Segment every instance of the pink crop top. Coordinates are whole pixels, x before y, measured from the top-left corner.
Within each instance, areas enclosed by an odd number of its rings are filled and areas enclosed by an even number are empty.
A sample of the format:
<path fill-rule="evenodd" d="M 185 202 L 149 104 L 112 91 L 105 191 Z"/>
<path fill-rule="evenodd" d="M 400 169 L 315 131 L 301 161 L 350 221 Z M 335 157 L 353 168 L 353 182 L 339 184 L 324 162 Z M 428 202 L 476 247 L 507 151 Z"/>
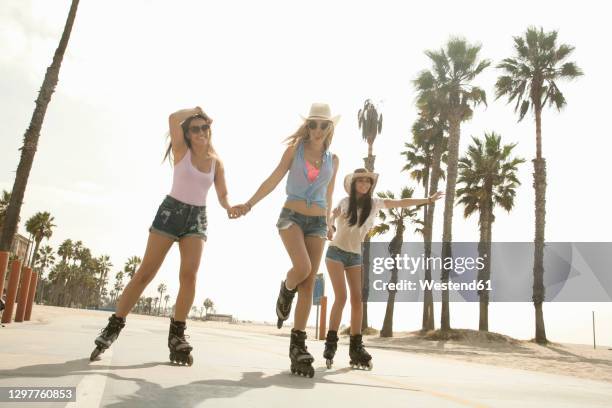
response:
<path fill-rule="evenodd" d="M 319 173 L 320 169 L 317 168 L 312 165 L 306 160 L 305 161 L 307 172 L 307 176 L 309 181 L 312 182 L 316 179 Z"/>
<path fill-rule="evenodd" d="M 173 182 L 171 191 L 169 195 L 174 198 L 184 203 L 196 206 L 205 206 L 208 191 L 214 182 L 215 168 L 215 160 L 213 159 L 210 172 L 206 173 L 199 170 L 192 164 L 191 157 L 191 149 L 188 148 L 185 156 L 174 166 Z"/>

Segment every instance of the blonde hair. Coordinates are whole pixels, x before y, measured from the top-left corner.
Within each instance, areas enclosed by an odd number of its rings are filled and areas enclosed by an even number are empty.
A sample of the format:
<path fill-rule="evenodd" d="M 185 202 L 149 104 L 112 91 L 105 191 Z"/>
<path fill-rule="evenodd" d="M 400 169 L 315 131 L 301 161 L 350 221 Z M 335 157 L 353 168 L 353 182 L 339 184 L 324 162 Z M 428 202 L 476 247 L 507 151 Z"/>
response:
<path fill-rule="evenodd" d="M 297 130 L 294 134 L 290 136 L 283 140 L 283 142 L 287 142 L 287 145 L 292 146 L 296 145 L 302 141 L 306 142 L 310 140 L 310 135 L 308 125 L 308 120 L 306 120 Z M 324 143 L 324 150 L 327 151 L 332 141 L 334 133 L 334 123 L 331 121 L 329 121 L 329 126 L 326 133 Z"/>

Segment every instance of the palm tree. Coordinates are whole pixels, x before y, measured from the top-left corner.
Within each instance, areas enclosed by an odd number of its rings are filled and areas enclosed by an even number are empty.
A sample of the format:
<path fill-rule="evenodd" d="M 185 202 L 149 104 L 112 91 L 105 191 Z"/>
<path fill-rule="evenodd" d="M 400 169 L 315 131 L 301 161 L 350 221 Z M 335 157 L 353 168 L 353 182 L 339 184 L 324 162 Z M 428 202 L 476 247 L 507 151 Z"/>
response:
<path fill-rule="evenodd" d="M 167 304 L 170 298 L 170 295 L 168 294 L 164 296 L 164 302 L 165 300 L 164 307 L 164 313 L 167 309 Z"/>
<path fill-rule="evenodd" d="M 146 297 L 145 300 L 145 306 L 146 304 L 145 310 L 148 310 L 148 313 L 151 314 L 152 300 L 154 300 L 150 297 Z"/>
<path fill-rule="evenodd" d="M 395 258 L 395 256 L 401 253 L 406 220 L 411 220 L 414 224 L 417 211 L 416 209 L 407 207 L 408 208 L 391 208 L 379 211 L 378 217 L 382 222 L 374 226 L 369 233 L 370 237 L 377 235 L 381 235 L 389 231 L 392 225 L 396 231 L 389 245 L 389 256 Z M 386 311 L 382 328 L 380 334 L 381 337 L 393 337 L 393 315 L 396 290 L 389 290 Z M 401 192 L 400 199 L 411 198 L 415 189 L 404 187 Z M 385 192 L 378 192 L 377 196 L 382 199 L 395 199 L 394 194 L 390 191 Z M 397 283 L 398 275 L 397 264 L 392 271 L 390 282 Z"/>
<path fill-rule="evenodd" d="M 118 271 L 115 276 L 115 282 L 113 290 L 114 294 L 113 299 L 113 303 L 115 303 L 119 295 L 123 289 L 123 284 L 124 272 L 122 271 Z"/>
<path fill-rule="evenodd" d="M 1 232 L 3 226 L 6 213 L 10 200 L 11 196 L 11 193 L 3 189 L 2 194 L 0 197 L 0 230 Z M 20 220 L 19 218 L 17 222 L 21 221 Z"/>
<path fill-rule="evenodd" d="M 484 90 L 471 84 L 475 77 L 491 64 L 488 60 L 478 60 L 481 45 L 472 45 L 461 39 L 453 38 L 446 43 L 446 48 L 438 51 L 426 51 L 426 55 L 431 59 L 433 66 L 431 70 L 425 70 L 420 73 L 414 83 L 417 93 L 417 105 L 421 108 L 425 109 L 433 107 L 448 123 L 449 131 L 447 181 L 446 185 L 442 245 L 442 259 L 452 258 L 452 222 L 456 183 L 461 122 L 468 120 L 473 116 L 473 107 L 481 103 L 486 104 L 486 94 Z M 444 289 L 442 297 L 441 330 L 450 330 L 449 291 Z M 450 270 L 446 268 L 447 262 L 444 262 L 441 279 L 444 284 L 448 282 Z"/>
<path fill-rule="evenodd" d="M 49 212 L 39 212 L 26 221 L 26 229 L 33 237 L 35 242 L 35 246 L 30 264 L 31 265 L 36 262 L 37 253 L 41 242 L 43 238 L 49 239 L 53 233 L 53 228 L 57 225 L 53 224 L 54 219 Z"/>
<path fill-rule="evenodd" d="M 472 137 L 473 144 L 468 147 L 467 154 L 459 160 L 459 177 L 456 183 L 465 185 L 457 190 L 458 204 L 464 204 L 464 218 L 468 217 L 474 213 L 479 211 L 479 218 L 480 238 L 478 247 L 479 255 L 484 261 L 484 268 L 478 271 L 478 280 L 484 282 L 490 279 L 492 228 L 495 217 L 493 212 L 495 204 L 510 212 L 513 207 L 517 187 L 521 184 L 516 176 L 517 166 L 526 161 L 521 158 L 511 158 L 510 155 L 516 144 L 501 146 L 501 137 L 497 133 L 485 133 L 485 141 Z M 480 307 L 479 330 L 488 332 L 488 314 L 489 292 L 482 289 L 479 293 L 480 299 Z"/>
<path fill-rule="evenodd" d="M 534 166 L 535 214 L 533 301 L 535 310 L 535 341 L 540 344 L 547 344 L 542 306 L 545 299 L 543 258 L 544 258 L 546 174 L 546 162 L 542 153 L 542 111 L 547 104 L 560 110 L 566 105 L 566 101 L 558 86 L 558 80 L 572 80 L 584 74 L 574 62 L 565 62 L 575 48 L 566 44 L 557 45 L 557 31 L 544 32 L 542 28 L 529 27 L 523 37 L 514 37 L 515 57 L 504 59 L 497 67 L 506 73 L 499 77 L 496 83 L 496 99 L 506 96 L 509 103 L 516 100 L 515 109 L 521 121 L 530 109 L 534 112 L 536 128 L 536 158 L 532 160 Z"/>
<path fill-rule="evenodd" d="M 207 314 L 208 314 L 208 310 L 212 309 L 214 307 L 214 303 L 210 298 L 206 298 L 203 303 L 203 305 L 205 309 Z"/>
<path fill-rule="evenodd" d="M 96 259 L 97 265 L 97 271 L 99 275 L 98 280 L 98 293 L 97 297 L 98 299 L 97 305 L 102 299 L 102 292 L 106 286 L 108 281 L 108 274 L 113 266 L 108 255 L 102 255 Z M 123 287 L 122 281 L 119 285 L 115 284 L 115 296 L 117 296 L 121 291 Z M 123 278 L 123 272 L 120 276 L 118 272 L 115 277 L 121 281 Z"/>
<path fill-rule="evenodd" d="M 47 281 L 43 281 L 42 278 L 46 269 L 54 266 L 56 261 L 53 249 L 50 246 L 46 245 L 40 248 L 40 252 L 36 260 L 35 267 L 38 271 L 40 279 L 40 284 L 39 282 L 40 289 L 37 295 L 37 303 L 41 303 L 44 298 L 44 291 L 49 282 Z"/>
<path fill-rule="evenodd" d="M 141 258 L 137 256 L 131 256 L 126 262 L 124 266 L 124 272 L 128 275 L 130 279 L 132 279 L 139 266 L 142 262 Z"/>
<path fill-rule="evenodd" d="M 368 143 L 368 155 L 364 160 L 365 167 L 369 172 L 374 172 L 374 167 L 375 157 L 373 154 L 373 144 L 376 139 L 377 135 L 381 133 L 382 129 L 383 117 L 371 100 L 365 100 L 363 108 L 358 111 L 358 125 L 362 132 L 362 139 Z M 368 327 L 368 317 L 367 313 L 369 280 L 369 247 L 370 239 L 367 235 L 364 240 L 364 257 L 362 266 L 362 301 L 363 305 L 362 326 L 364 330 Z"/>
<path fill-rule="evenodd" d="M 64 241 L 63 242 L 58 249 L 57 254 L 62 258 L 62 262 L 68 262 L 72 257 L 74 252 L 73 249 L 73 245 L 72 240 L 68 239 Z"/>
<path fill-rule="evenodd" d="M 446 129 L 444 122 L 426 110 L 421 110 L 419 117 L 412 127 L 413 143 L 404 143 L 407 150 L 400 153 L 406 157 L 407 163 L 401 171 L 409 171 L 411 178 L 422 184 L 425 191 L 425 196 L 429 196 L 431 191 L 438 191 L 438 185 L 440 178 L 445 179 L 445 173 L 440 164 L 447 162 L 447 153 L 448 138 L 443 135 Z M 432 230 L 435 207 L 435 202 L 429 205 L 423 205 L 424 215 L 423 235 L 424 239 L 424 253 L 426 258 L 431 257 Z M 425 288 L 424 293 L 422 327 L 422 331 L 434 330 L 435 326 L 434 320 L 433 297 L 431 289 Z M 432 281 L 430 264 L 426 265 L 424 280 L 428 282 Z"/>
<path fill-rule="evenodd" d="M 167 290 L 167 286 L 163 283 L 162 283 L 158 286 L 157 290 L 160 294 L 160 301 L 158 311 L 158 316 L 160 312 L 159 308 L 161 308 L 161 299 L 163 299 L 163 293 Z"/>
<path fill-rule="evenodd" d="M 159 299 L 160 298 L 156 297 L 154 298 L 153 299 L 153 310 L 156 310 L 157 309 L 157 305 L 159 301 Z"/>
<path fill-rule="evenodd" d="M 191 313 L 192 319 L 197 313 L 197 308 L 196 306 L 192 306 L 191 309 Z"/>
<path fill-rule="evenodd" d="M 10 199 L 0 236 L 0 251 L 8 251 L 9 253 L 16 230 L 27 183 L 32 166 L 45 114 L 52 95 L 58 82 L 59 72 L 75 18 L 79 0 L 73 0 L 70 9 L 59 44 L 55 52 L 52 63 L 48 68 L 36 101 L 36 105 L 29 126 L 24 135 L 20 161 L 17 169 Z"/>

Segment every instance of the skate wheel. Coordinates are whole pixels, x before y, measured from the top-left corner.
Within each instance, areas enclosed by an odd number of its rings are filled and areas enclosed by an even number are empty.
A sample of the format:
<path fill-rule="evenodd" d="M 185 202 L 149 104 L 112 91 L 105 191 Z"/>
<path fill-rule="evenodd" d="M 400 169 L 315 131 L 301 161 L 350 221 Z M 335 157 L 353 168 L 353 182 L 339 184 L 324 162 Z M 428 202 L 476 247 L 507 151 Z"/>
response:
<path fill-rule="evenodd" d="M 371 360 L 370 360 L 367 365 L 367 369 L 370 370 L 374 369 L 373 368 L 373 364 Z"/>
<path fill-rule="evenodd" d="M 100 354 L 102 354 L 103 350 L 101 349 L 102 348 L 96 347 L 92 352 L 90 356 L 90 361 L 92 361 L 97 360 Z"/>
<path fill-rule="evenodd" d="M 296 370 L 294 366 L 290 366 L 292 367 L 290 369 L 292 374 L 295 374 L 297 370 Z"/>
<path fill-rule="evenodd" d="M 186 363 L 188 366 L 192 366 L 193 362 L 193 356 L 188 354 Z"/>
<path fill-rule="evenodd" d="M 333 364 L 333 360 L 331 359 L 326 359 L 326 365 L 327 369 L 331 369 Z"/>
<path fill-rule="evenodd" d="M 310 367 L 308 372 L 308 376 L 309 378 L 313 378 L 314 374 L 314 368 L 312 367 Z"/>

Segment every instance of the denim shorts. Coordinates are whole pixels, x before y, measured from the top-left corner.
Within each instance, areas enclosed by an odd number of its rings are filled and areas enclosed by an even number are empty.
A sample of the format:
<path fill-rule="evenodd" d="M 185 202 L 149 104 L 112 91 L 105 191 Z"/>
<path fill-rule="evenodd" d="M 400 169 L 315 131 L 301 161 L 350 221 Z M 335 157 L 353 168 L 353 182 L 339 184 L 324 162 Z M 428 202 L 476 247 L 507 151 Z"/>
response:
<path fill-rule="evenodd" d="M 207 225 L 206 206 L 196 206 L 184 203 L 168 195 L 165 198 L 159 207 L 154 219 L 153 223 L 149 230 L 151 232 L 155 232 L 173 239 L 177 241 L 184 237 L 193 236 L 201 237 L 205 242 L 207 238 Z"/>
<path fill-rule="evenodd" d="M 326 258 L 335 261 L 342 263 L 345 268 L 353 267 L 362 265 L 362 258 L 361 254 L 345 251 L 335 246 L 329 246 L 326 254 Z"/>
<path fill-rule="evenodd" d="M 327 237 L 327 221 L 326 216 L 309 216 L 298 213 L 290 209 L 283 207 L 278 219 L 276 226 L 279 230 L 283 230 L 289 228 L 293 223 L 299 226 L 305 236 L 315 236 L 325 238 Z"/>

